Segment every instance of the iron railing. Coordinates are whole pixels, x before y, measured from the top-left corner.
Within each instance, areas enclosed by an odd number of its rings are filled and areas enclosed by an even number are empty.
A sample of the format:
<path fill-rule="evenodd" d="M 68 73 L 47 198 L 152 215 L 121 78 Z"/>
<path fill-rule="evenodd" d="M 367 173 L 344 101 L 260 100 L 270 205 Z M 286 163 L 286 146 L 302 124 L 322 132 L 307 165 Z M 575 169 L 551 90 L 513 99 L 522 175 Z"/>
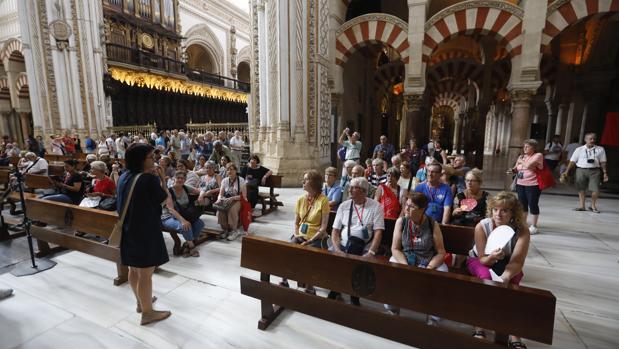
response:
<path fill-rule="evenodd" d="M 187 76 L 191 81 L 218 86 L 222 86 L 249 93 L 250 91 L 250 84 L 245 82 L 214 74 L 199 70 L 189 68 L 185 62 L 180 61 L 145 51 L 117 44 L 107 43 L 106 46 L 108 60 L 137 66 L 146 68 L 159 70 L 168 73 Z"/>

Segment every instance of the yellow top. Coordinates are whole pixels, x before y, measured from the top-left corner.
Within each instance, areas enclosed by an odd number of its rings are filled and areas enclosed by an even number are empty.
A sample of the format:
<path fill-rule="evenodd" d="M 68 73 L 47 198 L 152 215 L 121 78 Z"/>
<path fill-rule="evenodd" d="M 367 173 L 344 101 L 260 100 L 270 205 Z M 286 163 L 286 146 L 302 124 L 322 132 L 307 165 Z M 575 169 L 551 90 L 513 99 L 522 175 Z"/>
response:
<path fill-rule="evenodd" d="M 324 214 L 329 215 L 330 209 L 328 198 L 322 193 L 315 199 L 315 202 L 311 203 L 305 194 L 298 198 L 295 208 L 295 212 L 298 217 L 300 217 L 300 226 L 305 222 L 308 226 L 306 234 L 301 233 L 301 229 L 299 226 L 299 231 L 295 231 L 295 236 L 303 237 L 308 240 L 312 238 L 320 227 L 322 222 L 322 215 Z"/>

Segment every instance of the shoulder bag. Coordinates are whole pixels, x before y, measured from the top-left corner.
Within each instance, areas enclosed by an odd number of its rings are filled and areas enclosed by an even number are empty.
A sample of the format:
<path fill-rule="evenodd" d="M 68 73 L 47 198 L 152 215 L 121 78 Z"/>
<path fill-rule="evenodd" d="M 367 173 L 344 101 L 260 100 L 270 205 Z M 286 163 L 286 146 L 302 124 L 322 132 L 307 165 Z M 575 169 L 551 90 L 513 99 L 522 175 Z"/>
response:
<path fill-rule="evenodd" d="M 121 242 L 122 237 L 122 233 L 124 222 L 128 207 L 131 201 L 135 185 L 142 174 L 141 173 L 136 176 L 131 185 L 130 190 L 125 201 L 123 202 L 123 206 L 121 214 L 118 221 L 115 225 L 109 239 L 108 245 L 114 247 L 119 247 Z"/>

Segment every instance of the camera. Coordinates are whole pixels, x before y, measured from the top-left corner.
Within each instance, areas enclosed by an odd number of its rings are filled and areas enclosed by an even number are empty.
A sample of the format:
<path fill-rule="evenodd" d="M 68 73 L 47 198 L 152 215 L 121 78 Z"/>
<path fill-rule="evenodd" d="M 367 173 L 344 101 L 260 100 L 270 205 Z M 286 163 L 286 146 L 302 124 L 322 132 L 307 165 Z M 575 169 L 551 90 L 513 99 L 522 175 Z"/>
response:
<path fill-rule="evenodd" d="M 587 159 L 587 162 L 591 164 L 593 164 L 595 161 L 595 159 Z"/>
<path fill-rule="evenodd" d="M 517 176 L 518 179 L 522 179 L 524 176 L 524 172 L 519 172 L 518 171 Z"/>

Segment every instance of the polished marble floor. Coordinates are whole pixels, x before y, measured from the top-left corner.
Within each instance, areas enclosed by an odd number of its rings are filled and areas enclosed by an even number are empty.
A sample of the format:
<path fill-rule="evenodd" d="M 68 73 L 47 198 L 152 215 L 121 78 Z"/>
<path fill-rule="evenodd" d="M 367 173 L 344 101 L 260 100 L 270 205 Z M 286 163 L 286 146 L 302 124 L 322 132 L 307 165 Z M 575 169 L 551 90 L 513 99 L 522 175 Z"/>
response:
<path fill-rule="evenodd" d="M 66 252 L 53 257 L 58 264 L 52 269 L 33 276 L 16 277 L 9 273 L 12 264 L 28 258 L 25 238 L 0 243 L 0 288 L 10 287 L 15 289 L 15 295 L 0 302 L 0 348 L 281 348 L 399 348 L 403 345 L 294 312 L 286 311 L 267 332 L 256 329 L 259 311 L 259 301 L 239 294 L 239 275 L 257 277 L 256 273 L 239 267 L 241 242 L 210 241 L 200 246 L 200 258 L 173 258 L 154 275 L 154 290 L 159 299 L 155 306 L 162 309 L 172 309 L 173 315 L 168 320 L 149 326 L 140 326 L 130 288 L 127 284 L 117 287 L 111 284 L 116 269 L 112 263 L 77 252 Z M 574 212 L 575 198 L 562 195 L 542 195 L 541 206 L 540 234 L 532 237 L 532 243 L 525 267 L 524 285 L 550 290 L 558 297 L 553 348 L 619 348 L 619 240 L 619 200 L 603 198 L 598 205 L 602 213 Z M 293 219 L 294 198 L 302 192 L 296 189 L 281 189 L 285 206 L 251 224 L 250 230 L 258 235 L 281 239 L 289 235 Z M 549 346 L 528 341 L 529 348 L 545 348 Z M 204 217 L 207 224 L 214 226 L 215 218 Z M 168 238 L 169 249 L 173 246 Z"/>

